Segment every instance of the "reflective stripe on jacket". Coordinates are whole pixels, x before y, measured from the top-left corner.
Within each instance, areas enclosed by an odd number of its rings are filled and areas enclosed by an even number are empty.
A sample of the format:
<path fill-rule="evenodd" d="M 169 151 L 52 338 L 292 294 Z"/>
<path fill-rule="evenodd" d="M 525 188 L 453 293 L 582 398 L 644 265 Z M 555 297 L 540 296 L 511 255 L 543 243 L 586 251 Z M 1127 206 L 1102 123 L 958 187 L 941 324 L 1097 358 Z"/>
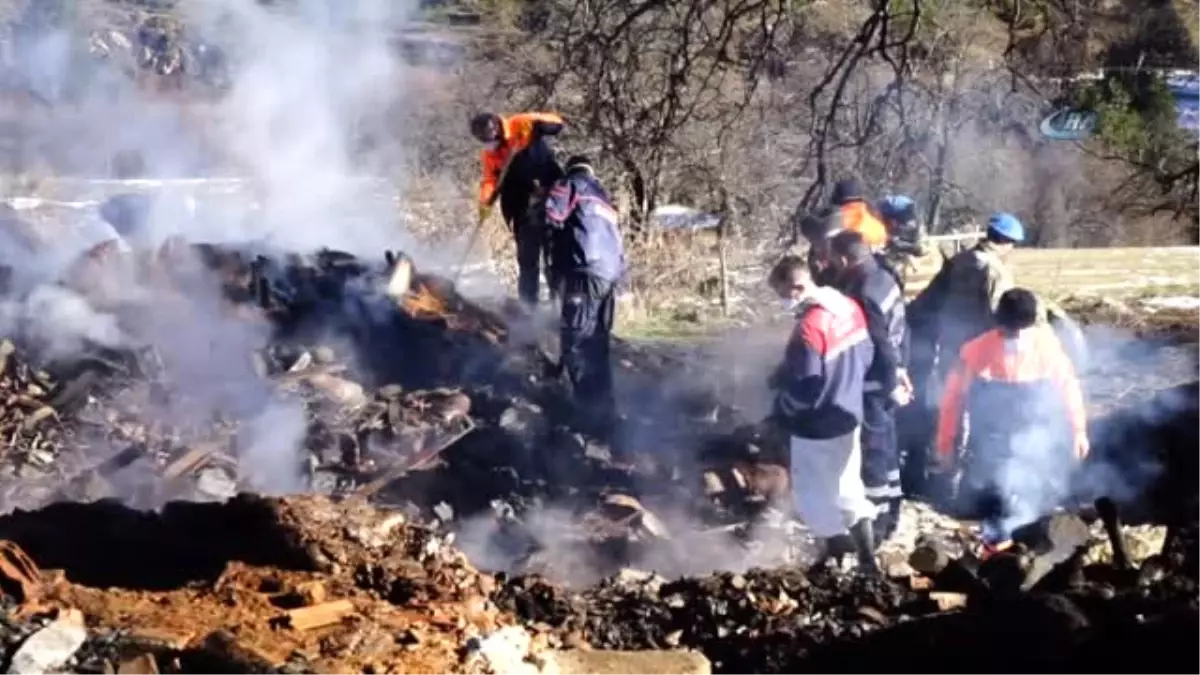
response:
<path fill-rule="evenodd" d="M 908 359 L 908 340 L 902 289 L 891 272 L 881 267 L 873 257 L 845 271 L 840 289 L 859 304 L 863 310 L 874 349 L 874 357 L 866 375 L 866 391 L 890 392 L 897 386 L 897 370 L 906 367 Z"/>
<path fill-rule="evenodd" d="M 1074 367 L 1054 332 L 1044 325 L 1036 325 L 1010 337 L 997 328 L 965 344 L 948 378 L 941 399 L 935 449 L 942 456 L 950 454 L 961 429 L 964 413 L 969 421 L 969 434 L 988 435 L 994 430 L 1012 431 L 1035 424 L 1061 425 L 1075 435 L 1086 434 L 1086 417 L 1081 386 Z"/>

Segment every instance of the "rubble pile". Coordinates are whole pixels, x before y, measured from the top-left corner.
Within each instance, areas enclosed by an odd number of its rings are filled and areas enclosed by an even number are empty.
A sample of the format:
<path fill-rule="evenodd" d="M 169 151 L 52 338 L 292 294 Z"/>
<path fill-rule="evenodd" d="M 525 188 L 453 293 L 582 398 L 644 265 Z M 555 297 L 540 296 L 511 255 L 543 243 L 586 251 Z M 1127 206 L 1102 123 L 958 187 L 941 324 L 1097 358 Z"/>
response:
<path fill-rule="evenodd" d="M 616 438 L 603 441 L 578 432 L 568 386 L 556 373 L 553 344 L 497 311 L 465 300 L 447 279 L 420 273 L 403 253 L 368 261 L 334 251 L 282 256 L 251 246 L 230 248 L 169 241 L 158 251 L 125 252 L 103 243 L 82 256 L 56 287 L 110 319 L 122 338 L 104 343 L 85 334 L 71 352 L 49 350 L 21 322 L 0 346 L 0 431 L 9 442 L 0 473 L 6 515 L 0 517 L 0 586 L 7 604 L 0 636 L 7 662 L 40 671 L 119 672 L 549 672 L 600 667 L 567 649 L 700 651 L 671 667 L 698 671 L 785 672 L 803 669 L 894 669 L 896 663 L 926 663 L 930 669 L 972 669 L 1010 621 L 1024 647 L 1002 667 L 1060 669 L 1120 655 L 1137 641 L 1169 643 L 1196 619 L 1196 529 L 1174 521 L 1168 549 L 1132 567 L 1095 554 L 1094 530 L 1074 516 L 1059 515 L 1024 532 L 1022 548 L 982 563 L 973 558 L 968 525 L 885 551 L 886 581 L 795 569 L 803 539 L 771 509 L 789 490 L 780 444 L 698 383 L 714 378 L 680 376 L 689 364 L 624 342 L 614 345 L 620 379 L 636 396 Z M 295 447 L 271 456 L 268 479 L 295 475 L 295 498 L 256 497 L 263 468 L 247 430 L 282 403 L 302 416 Z M 196 314 L 243 338 L 211 345 L 224 379 L 181 367 L 187 359 L 160 337 L 198 323 Z M 1172 467 L 1184 451 L 1169 432 L 1149 432 Z M 710 574 L 725 563 L 776 568 Z M 922 515 L 910 529 L 915 541 L 936 519 Z M 10 303 L 44 290 L 7 290 Z M 777 547 L 754 547 L 763 534 Z M 671 580 L 638 569 L 670 571 Z"/>
<path fill-rule="evenodd" d="M 497 603 L 527 621 L 604 649 L 696 649 L 710 658 L 715 672 L 880 672 L 917 666 L 927 672 L 1018 672 L 1145 669 L 1176 670 L 1179 650 L 1198 629 L 1196 568 L 1187 562 L 1186 547 L 1196 548 L 1194 533 L 1188 544 L 1148 559 L 1137 573 L 1119 573 L 1110 564 L 1083 564 L 1090 546 L 1085 535 L 1065 560 L 1044 546 L 1054 535 L 1024 533 L 1032 544 L 983 562 L 969 554 L 953 558 L 933 542 L 914 550 L 908 574 L 882 581 L 821 571 L 808 576 L 794 570 L 756 570 L 669 581 L 649 573 L 628 570 L 583 591 L 568 591 L 535 576 L 509 578 L 497 592 Z"/>
<path fill-rule="evenodd" d="M 123 334 L 119 345 L 102 346 L 87 337 L 68 355 L 39 350 L 41 334 L 17 330 L 10 342 L 0 344 L 0 390 L 11 391 L 0 420 L 9 420 L 20 461 L 0 464 L 14 480 L 6 481 L 5 506 L 31 508 L 62 499 L 81 501 L 112 497 L 139 508 L 156 508 L 173 499 L 222 500 L 240 491 L 259 491 L 262 467 L 246 466 L 256 440 L 246 433 L 276 402 L 299 407 L 304 420 L 294 448 L 275 453 L 267 473 L 297 478 L 285 488 L 397 505 L 424 519 L 457 524 L 477 516 L 492 520 L 519 560 L 535 549 L 521 516 L 549 504 L 574 514 L 584 525 L 580 547 L 610 546 L 615 566 L 629 562 L 631 538 L 651 543 L 669 538 L 663 523 L 651 523 L 658 508 L 690 513 L 712 504 L 697 488 L 705 468 L 692 462 L 690 449 L 740 422 L 736 412 L 702 387 L 664 387 L 665 373 L 685 370 L 669 357 L 619 342 L 615 349 L 622 379 L 643 392 L 646 406 L 632 408 L 621 430 L 637 442 L 603 441 L 578 433 L 568 390 L 546 340 L 513 336 L 499 313 L 466 301 L 445 278 L 418 273 L 409 257 L 389 252 L 373 263 L 328 249 L 309 256 L 271 254 L 251 246 L 235 248 L 190 244 L 173 238 L 156 251 L 123 251 L 108 242 L 95 246 L 68 268 L 58 291 L 110 318 Z M 168 348 L 177 322 L 205 320 L 220 323 L 198 342 L 241 333 L 195 364 L 181 350 Z M 741 517 L 735 507 L 762 501 L 761 490 L 745 489 L 703 515 Z M 744 447 L 751 442 L 735 435 L 725 446 Z"/>

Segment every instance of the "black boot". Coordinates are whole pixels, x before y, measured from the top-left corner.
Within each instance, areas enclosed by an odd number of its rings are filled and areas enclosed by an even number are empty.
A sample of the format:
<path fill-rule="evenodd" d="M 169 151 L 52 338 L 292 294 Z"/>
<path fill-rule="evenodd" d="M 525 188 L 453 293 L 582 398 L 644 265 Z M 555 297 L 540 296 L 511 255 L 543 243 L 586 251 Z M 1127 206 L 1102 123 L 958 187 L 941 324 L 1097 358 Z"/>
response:
<path fill-rule="evenodd" d="M 875 538 L 872 518 L 862 518 L 850 528 L 850 536 L 853 542 L 857 556 L 859 571 L 878 577 L 880 571 L 875 556 Z"/>
<path fill-rule="evenodd" d="M 895 532 L 897 528 L 899 520 L 902 500 L 899 498 L 888 499 L 886 510 L 878 515 L 874 522 L 874 533 L 877 539 L 876 548 L 877 548 L 889 539 Z"/>
<path fill-rule="evenodd" d="M 816 570 L 827 567 L 832 563 L 840 568 L 843 557 L 856 549 L 852 541 L 845 533 L 828 538 L 819 539 L 817 543 L 819 548 L 816 558 L 809 570 Z"/>

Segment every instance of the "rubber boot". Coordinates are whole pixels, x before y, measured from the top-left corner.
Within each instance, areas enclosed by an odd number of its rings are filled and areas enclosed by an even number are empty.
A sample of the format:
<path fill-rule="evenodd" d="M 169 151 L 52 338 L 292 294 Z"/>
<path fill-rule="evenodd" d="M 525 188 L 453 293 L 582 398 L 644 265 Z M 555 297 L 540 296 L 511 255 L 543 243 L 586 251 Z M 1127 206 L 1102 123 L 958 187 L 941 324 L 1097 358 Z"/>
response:
<path fill-rule="evenodd" d="M 839 567 L 844 556 L 854 548 L 847 535 L 843 534 L 832 537 L 817 539 L 818 552 L 813 563 L 808 569 L 814 571 L 829 566 L 831 561 Z"/>
<path fill-rule="evenodd" d="M 874 522 L 874 532 L 877 539 L 876 548 L 877 548 L 889 539 L 895 532 L 898 526 L 901 507 L 901 498 L 889 499 L 885 511 L 877 516 Z"/>
<path fill-rule="evenodd" d="M 850 528 L 850 537 L 853 542 L 857 558 L 859 571 L 872 576 L 879 576 L 881 573 L 875 557 L 875 539 L 873 521 L 869 518 L 862 518 Z"/>

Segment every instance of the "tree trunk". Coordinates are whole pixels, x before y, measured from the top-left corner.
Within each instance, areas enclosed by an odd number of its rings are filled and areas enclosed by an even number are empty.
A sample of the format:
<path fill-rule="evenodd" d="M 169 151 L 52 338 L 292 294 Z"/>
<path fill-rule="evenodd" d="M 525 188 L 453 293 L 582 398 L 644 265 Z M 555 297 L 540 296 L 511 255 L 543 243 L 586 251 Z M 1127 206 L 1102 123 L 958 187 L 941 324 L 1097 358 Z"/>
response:
<path fill-rule="evenodd" d="M 729 317 L 729 293 L 726 237 L 728 228 L 728 213 L 723 214 L 717 228 L 719 265 L 720 300 L 723 317 Z"/>

